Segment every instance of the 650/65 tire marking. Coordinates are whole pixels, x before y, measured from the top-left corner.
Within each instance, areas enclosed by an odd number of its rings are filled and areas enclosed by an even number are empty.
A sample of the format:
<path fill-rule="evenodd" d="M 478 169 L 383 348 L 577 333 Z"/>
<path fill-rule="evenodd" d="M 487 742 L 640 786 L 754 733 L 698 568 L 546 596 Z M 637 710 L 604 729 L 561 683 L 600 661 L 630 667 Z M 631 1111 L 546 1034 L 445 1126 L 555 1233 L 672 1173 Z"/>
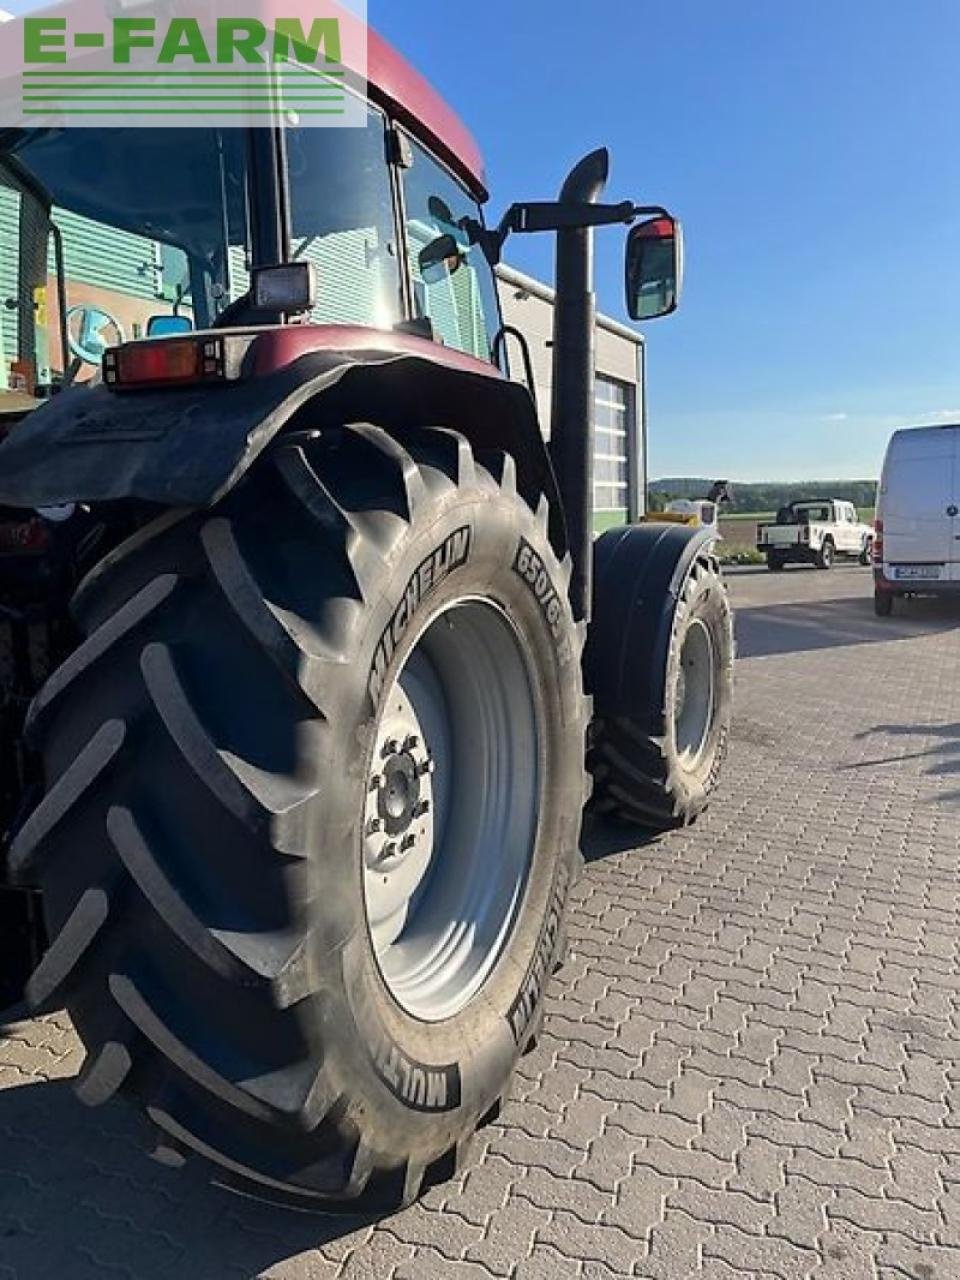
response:
<path fill-rule="evenodd" d="M 564 609 L 562 600 L 545 568 L 541 558 L 525 539 L 521 537 L 513 565 L 514 570 L 531 588 L 538 602 L 556 643 L 558 655 L 562 663 L 568 662 L 573 655 L 563 622 Z"/>

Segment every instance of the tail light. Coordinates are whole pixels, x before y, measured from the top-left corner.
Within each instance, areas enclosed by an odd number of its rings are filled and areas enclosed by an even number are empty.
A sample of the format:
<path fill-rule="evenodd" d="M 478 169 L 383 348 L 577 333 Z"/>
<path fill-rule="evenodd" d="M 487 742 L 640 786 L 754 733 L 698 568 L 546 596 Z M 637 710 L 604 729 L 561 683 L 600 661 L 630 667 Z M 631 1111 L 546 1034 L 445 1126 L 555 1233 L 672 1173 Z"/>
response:
<path fill-rule="evenodd" d="M 212 335 L 208 333 L 184 338 L 163 338 L 134 341 L 107 350 L 103 357 L 103 377 L 106 385 L 115 390 L 172 387 L 233 381 L 241 377 L 243 358 L 253 339 L 251 335 Z"/>
<path fill-rule="evenodd" d="M 103 366 L 104 381 L 109 385 L 122 387 L 184 384 L 221 379 L 223 375 L 222 340 L 189 338 L 128 343 L 104 353 Z"/>
<path fill-rule="evenodd" d="M 875 519 L 874 524 L 875 533 L 872 551 L 873 563 L 881 566 L 883 562 L 884 544 L 883 534 L 884 530 L 883 521 L 880 519 Z"/>

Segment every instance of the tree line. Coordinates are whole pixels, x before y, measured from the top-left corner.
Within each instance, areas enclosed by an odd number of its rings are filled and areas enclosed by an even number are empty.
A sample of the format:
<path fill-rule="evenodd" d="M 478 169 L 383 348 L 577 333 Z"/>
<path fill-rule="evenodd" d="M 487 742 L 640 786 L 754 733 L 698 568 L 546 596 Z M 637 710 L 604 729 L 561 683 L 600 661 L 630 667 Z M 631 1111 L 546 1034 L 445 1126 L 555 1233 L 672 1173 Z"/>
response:
<path fill-rule="evenodd" d="M 876 480 L 844 480 L 764 482 L 738 482 L 734 480 L 729 483 L 730 502 L 722 507 L 725 514 L 771 512 L 793 501 L 810 498 L 827 497 L 851 501 L 858 507 L 874 508 L 876 496 Z M 667 502 L 676 498 L 701 498 L 707 495 L 716 478 L 671 477 L 651 481 L 648 492 L 648 509 L 652 511 L 662 510 Z"/>

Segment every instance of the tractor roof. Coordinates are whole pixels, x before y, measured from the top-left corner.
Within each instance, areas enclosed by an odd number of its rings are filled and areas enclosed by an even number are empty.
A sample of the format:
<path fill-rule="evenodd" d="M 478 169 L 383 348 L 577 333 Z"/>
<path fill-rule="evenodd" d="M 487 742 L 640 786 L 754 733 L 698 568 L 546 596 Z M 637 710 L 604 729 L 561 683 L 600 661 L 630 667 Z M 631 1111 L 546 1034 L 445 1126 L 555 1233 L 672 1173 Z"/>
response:
<path fill-rule="evenodd" d="M 367 73 L 371 96 L 387 105 L 415 135 L 419 136 L 441 154 L 482 200 L 487 197 L 485 169 L 479 146 L 465 124 L 426 79 L 391 46 L 371 29 L 368 34 Z"/>

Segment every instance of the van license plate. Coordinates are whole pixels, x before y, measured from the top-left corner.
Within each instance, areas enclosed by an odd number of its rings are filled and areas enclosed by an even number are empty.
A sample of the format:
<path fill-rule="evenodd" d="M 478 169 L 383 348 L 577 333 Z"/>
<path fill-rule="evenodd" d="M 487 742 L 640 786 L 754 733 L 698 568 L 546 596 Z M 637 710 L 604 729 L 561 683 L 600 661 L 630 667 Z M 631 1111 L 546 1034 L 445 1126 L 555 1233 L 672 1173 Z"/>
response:
<path fill-rule="evenodd" d="M 913 579 L 936 580 L 940 578 L 943 566 L 924 564 L 922 565 L 899 565 L 894 567 L 894 576 L 898 579 Z"/>

